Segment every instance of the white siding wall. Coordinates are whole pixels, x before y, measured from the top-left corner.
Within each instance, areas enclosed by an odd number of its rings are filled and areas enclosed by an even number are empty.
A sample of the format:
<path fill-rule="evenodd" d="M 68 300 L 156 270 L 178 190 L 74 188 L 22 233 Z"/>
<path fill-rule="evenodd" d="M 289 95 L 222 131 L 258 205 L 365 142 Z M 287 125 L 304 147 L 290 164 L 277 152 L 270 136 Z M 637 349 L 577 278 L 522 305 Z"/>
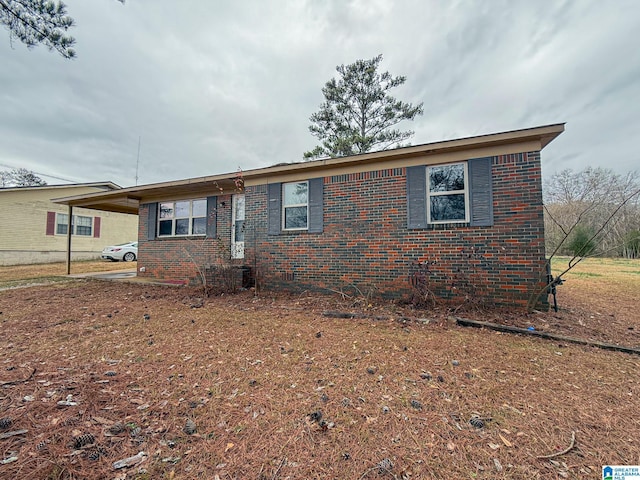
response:
<path fill-rule="evenodd" d="M 77 186 L 16 190 L 0 191 L 0 265 L 43 263 L 66 260 L 67 235 L 47 235 L 47 212 L 68 213 L 68 206 L 52 203 L 51 198 L 58 198 L 100 191 L 97 187 Z M 100 217 L 100 237 L 73 235 L 72 240 L 72 260 L 99 258 L 100 253 L 105 246 L 137 240 L 138 216 L 78 208 L 73 208 L 73 215 L 92 217 Z"/>

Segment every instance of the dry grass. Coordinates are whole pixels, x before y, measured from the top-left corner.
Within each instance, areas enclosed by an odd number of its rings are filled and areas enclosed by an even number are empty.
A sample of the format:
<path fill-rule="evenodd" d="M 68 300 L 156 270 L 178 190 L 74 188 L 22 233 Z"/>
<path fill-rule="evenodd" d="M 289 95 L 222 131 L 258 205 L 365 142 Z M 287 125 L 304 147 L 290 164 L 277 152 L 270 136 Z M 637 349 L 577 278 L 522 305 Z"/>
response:
<path fill-rule="evenodd" d="M 23 280 L 47 277 L 62 276 L 66 275 L 66 263 L 56 263 L 25 265 L 11 266 L 0 266 L 0 282 L 5 282 L 17 280 Z M 121 262 L 99 261 L 77 261 L 71 263 L 71 274 L 98 272 L 136 268 L 137 262 Z"/>
<path fill-rule="evenodd" d="M 0 287 L 7 286 L 12 286 L 15 284 L 23 284 L 36 281 L 43 281 L 60 280 L 66 278 L 66 263 L 54 263 L 10 266 L 0 266 Z M 137 262 L 84 261 L 71 262 L 71 275 L 76 274 L 111 271 L 136 268 Z"/>
<path fill-rule="evenodd" d="M 17 382 L 0 389 L 0 416 L 13 419 L 9 430 L 27 429 L 28 433 L 0 440 L 0 459 L 18 456 L 18 461 L 0 466 L 2 478 L 272 479 L 463 478 L 599 478 L 602 464 L 640 464 L 638 356 L 453 326 L 442 311 L 419 312 L 389 304 L 364 308 L 330 297 L 253 297 L 251 292 L 202 300 L 195 289 L 81 280 L 0 292 L 0 320 L 4 334 L 0 340 L 0 382 Z M 612 277 L 578 276 L 561 288 L 562 323 L 585 321 L 582 313 L 572 319 L 570 299 L 582 295 L 577 280 L 608 282 Z M 149 453 L 142 465 L 114 471 L 111 463 L 141 451 Z M 370 319 L 331 319 L 321 315 L 327 309 L 347 310 L 370 315 Z M 522 321 L 552 324 L 557 319 L 553 314 L 521 315 Z M 566 449 L 574 431 L 577 439 L 573 450 L 552 460 L 536 458 Z M 74 450 L 72 438 L 91 433 L 95 442 Z M 319 410 L 328 423 L 325 429 L 308 417 Z M 195 435 L 182 431 L 188 419 L 196 423 Z M 468 423 L 476 415 L 485 419 L 483 429 Z M 109 433 L 115 423 L 125 425 L 122 434 Z M 69 396 L 77 405 L 57 406 Z M 501 315 L 495 312 L 475 312 L 480 317 Z M 629 320 L 639 330 L 637 315 Z M 387 458 L 386 469 L 375 468 Z M 590 304 L 580 305 L 588 315 Z"/>

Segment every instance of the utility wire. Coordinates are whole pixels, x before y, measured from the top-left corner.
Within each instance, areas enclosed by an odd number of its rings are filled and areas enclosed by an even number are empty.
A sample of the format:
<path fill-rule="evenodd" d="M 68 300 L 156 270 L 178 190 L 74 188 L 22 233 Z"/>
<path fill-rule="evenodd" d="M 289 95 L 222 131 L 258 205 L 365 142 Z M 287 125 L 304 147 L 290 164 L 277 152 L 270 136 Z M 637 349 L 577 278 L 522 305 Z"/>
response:
<path fill-rule="evenodd" d="M 28 170 L 31 172 L 39 176 L 43 176 L 72 183 L 78 183 L 78 181 L 76 180 L 72 180 L 52 175 L 34 171 L 32 170 Z M 20 168 L 4 164 L 0 164 L 0 167 L 12 169 L 15 169 Z"/>

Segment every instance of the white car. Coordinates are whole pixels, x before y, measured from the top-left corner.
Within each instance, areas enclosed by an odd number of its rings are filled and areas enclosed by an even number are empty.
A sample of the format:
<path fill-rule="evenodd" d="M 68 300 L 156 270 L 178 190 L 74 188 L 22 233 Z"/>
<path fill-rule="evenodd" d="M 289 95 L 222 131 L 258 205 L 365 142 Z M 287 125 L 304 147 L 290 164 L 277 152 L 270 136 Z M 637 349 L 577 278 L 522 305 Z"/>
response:
<path fill-rule="evenodd" d="M 135 261 L 137 258 L 138 248 L 137 250 L 138 242 L 128 242 L 128 243 L 112 246 L 105 247 L 102 252 L 101 257 L 102 259 L 114 261 L 124 261 L 128 262 Z"/>

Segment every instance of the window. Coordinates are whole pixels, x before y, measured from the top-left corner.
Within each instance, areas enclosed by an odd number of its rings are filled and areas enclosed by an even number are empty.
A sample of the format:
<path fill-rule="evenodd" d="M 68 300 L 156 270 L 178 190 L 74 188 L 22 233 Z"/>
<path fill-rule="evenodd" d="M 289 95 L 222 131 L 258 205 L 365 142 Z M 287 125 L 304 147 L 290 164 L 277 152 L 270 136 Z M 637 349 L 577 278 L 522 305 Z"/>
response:
<path fill-rule="evenodd" d="M 84 216 L 74 216 L 73 221 L 75 225 L 75 234 L 85 236 L 92 236 L 92 218 Z"/>
<path fill-rule="evenodd" d="M 93 217 L 79 216 L 73 215 L 72 220 L 71 231 L 72 235 L 85 236 L 92 236 L 93 232 Z M 55 231 L 57 235 L 66 235 L 68 226 L 68 214 L 56 213 L 56 229 Z"/>
<path fill-rule="evenodd" d="M 308 228 L 308 182 L 298 182 L 294 183 L 286 183 L 282 185 L 282 218 L 283 230 L 303 230 Z"/>
<path fill-rule="evenodd" d="M 158 224 L 158 236 L 175 236 L 206 235 L 207 219 L 206 215 L 207 209 L 207 199 L 198 199 L 196 200 L 190 200 L 171 202 L 163 202 L 159 203 Z"/>
<path fill-rule="evenodd" d="M 56 213 L 56 234 L 61 235 L 66 235 L 67 233 L 68 221 L 68 215 L 66 214 L 62 214 L 58 213 L 57 215 Z"/>
<path fill-rule="evenodd" d="M 493 186 L 492 165 L 493 157 L 481 157 L 458 163 L 428 166 L 420 165 L 407 167 L 407 229 L 446 228 L 451 223 L 453 227 L 464 224 L 474 227 L 488 227 L 494 225 L 493 210 Z"/>
<path fill-rule="evenodd" d="M 443 223 L 454 223 L 469 222 L 468 176 L 466 163 L 427 167 L 427 205 L 428 223 L 434 224 Z"/>
<path fill-rule="evenodd" d="M 267 185 L 267 193 L 268 203 L 267 207 L 268 235 L 294 234 L 309 234 L 322 233 L 324 228 L 323 213 L 323 204 L 324 188 L 323 178 L 319 177 L 302 182 L 280 183 L 272 183 Z"/>

